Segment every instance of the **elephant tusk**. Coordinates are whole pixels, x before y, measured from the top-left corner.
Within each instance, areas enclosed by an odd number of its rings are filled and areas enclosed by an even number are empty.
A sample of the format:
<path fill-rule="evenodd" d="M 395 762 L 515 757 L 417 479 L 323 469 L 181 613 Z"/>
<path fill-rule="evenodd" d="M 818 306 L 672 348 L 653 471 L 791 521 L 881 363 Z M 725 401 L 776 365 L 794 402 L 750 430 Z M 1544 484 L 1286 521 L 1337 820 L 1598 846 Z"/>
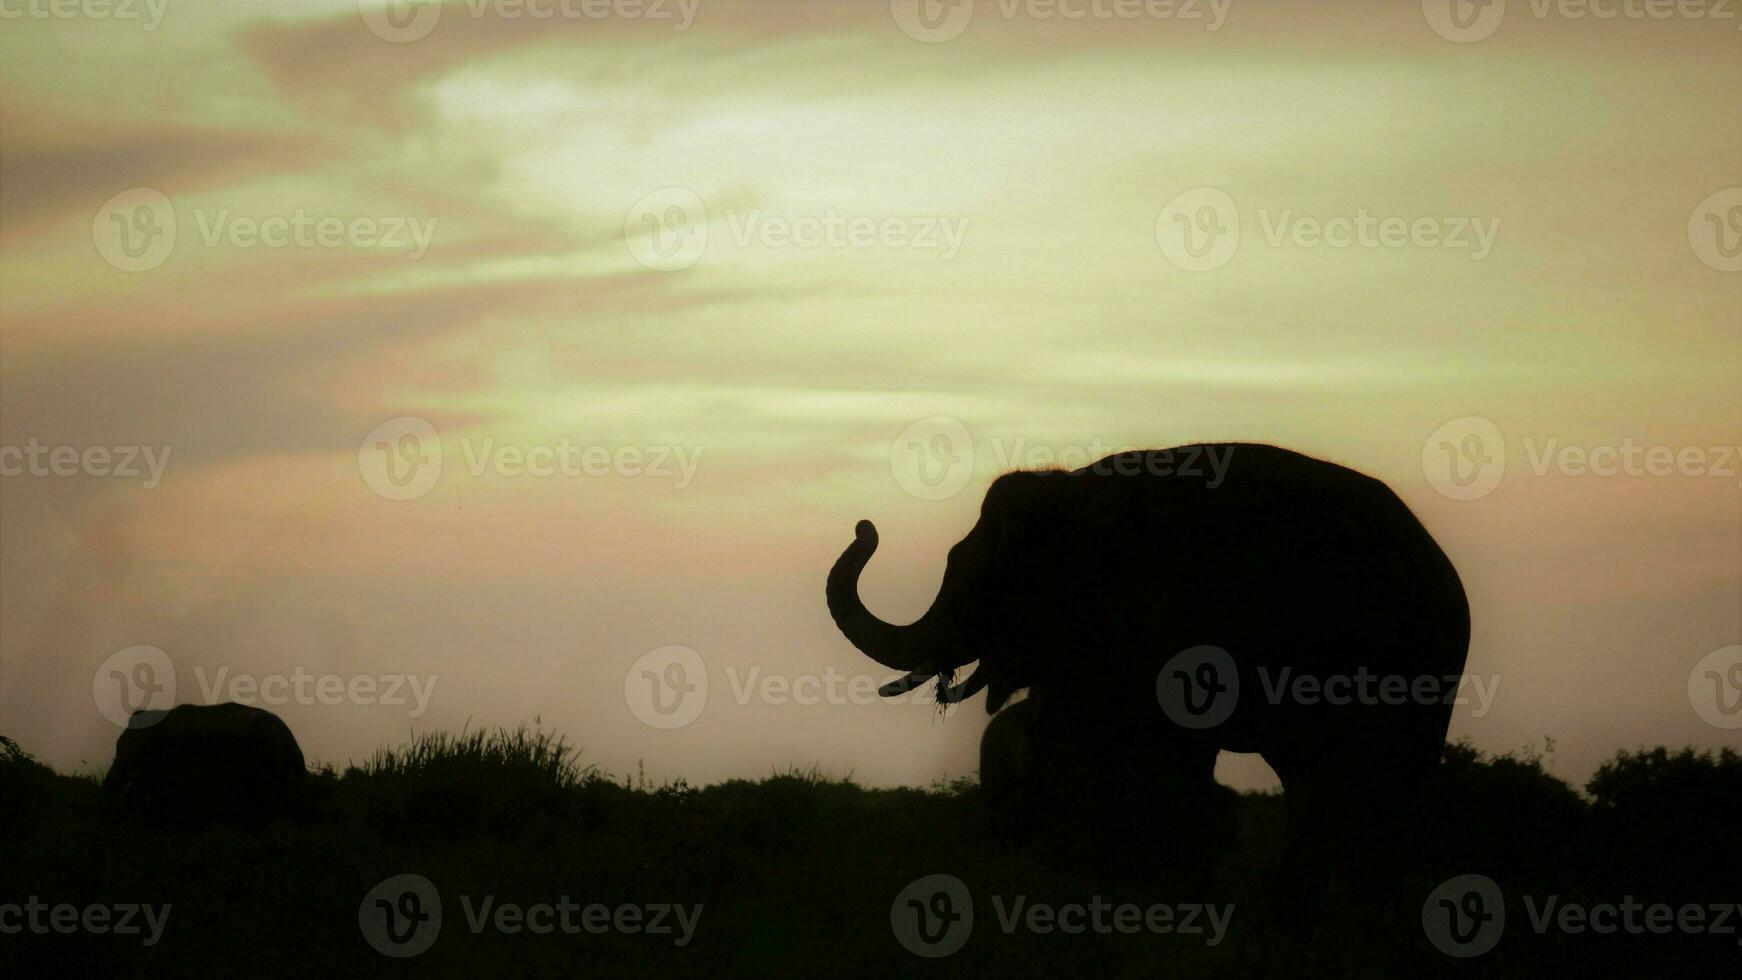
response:
<path fill-rule="evenodd" d="M 893 697 L 905 693 L 937 676 L 939 671 L 922 669 L 914 671 L 899 679 L 882 685 L 877 692 L 883 697 Z"/>
<path fill-rule="evenodd" d="M 945 704 L 957 703 L 977 693 L 988 685 L 989 679 L 984 668 L 978 669 L 966 680 L 960 684 L 941 688 L 938 695 L 938 702 Z"/>

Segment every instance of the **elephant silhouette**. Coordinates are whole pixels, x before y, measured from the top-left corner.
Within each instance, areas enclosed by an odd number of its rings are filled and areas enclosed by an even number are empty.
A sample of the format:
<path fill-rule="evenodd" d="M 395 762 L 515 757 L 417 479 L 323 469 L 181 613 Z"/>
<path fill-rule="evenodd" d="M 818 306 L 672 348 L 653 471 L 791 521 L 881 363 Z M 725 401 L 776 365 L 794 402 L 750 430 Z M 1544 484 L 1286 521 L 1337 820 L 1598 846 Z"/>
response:
<path fill-rule="evenodd" d="M 920 620 L 902 627 L 874 617 L 858 596 L 857 581 L 879 540 L 873 524 L 864 520 L 828 576 L 827 600 L 836 625 L 854 646 L 887 668 L 908 672 L 880 690 L 889 697 L 937 679 L 940 702 L 957 702 L 986 690 L 988 713 L 1025 688 L 1034 706 L 992 735 L 994 748 L 1012 743 L 1011 734 L 1071 744 L 1053 764 L 1100 769 L 1110 784 L 1155 761 L 1182 799 L 1206 798 L 1219 751 L 1258 752 L 1282 780 L 1294 850 L 1404 822 L 1403 810 L 1437 767 L 1468 649 L 1470 621 L 1464 589 L 1450 561 L 1405 504 L 1384 483 L 1342 466 L 1271 445 L 1205 444 L 1116 454 L 1079 469 L 1007 472 L 989 487 L 976 526 L 951 549 L 937 598 Z M 1002 757 L 983 746 L 983 777 L 1021 783 Z M 959 684 L 954 672 L 977 659 L 977 669 Z"/>
<path fill-rule="evenodd" d="M 130 815 L 148 826 L 197 829 L 211 822 L 253 828 L 290 814 L 299 803 L 306 774 L 303 755 L 293 734 L 280 718 L 268 710 L 234 703 L 209 705 L 180 705 L 168 710 L 135 711 L 117 741 L 115 759 L 104 780 L 101 792 L 110 811 Z"/>

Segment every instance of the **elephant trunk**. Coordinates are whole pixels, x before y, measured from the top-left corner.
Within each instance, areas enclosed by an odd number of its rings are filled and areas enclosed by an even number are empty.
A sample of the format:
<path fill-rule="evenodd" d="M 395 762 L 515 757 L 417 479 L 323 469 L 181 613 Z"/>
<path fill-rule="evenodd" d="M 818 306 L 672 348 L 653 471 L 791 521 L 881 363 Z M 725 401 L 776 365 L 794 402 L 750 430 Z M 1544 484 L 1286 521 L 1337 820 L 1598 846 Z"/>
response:
<path fill-rule="evenodd" d="M 854 646 L 880 664 L 891 669 L 921 673 L 918 669 L 926 656 L 919 640 L 920 623 L 904 627 L 885 623 L 866 608 L 858 594 L 858 578 L 878 545 L 877 532 L 870 521 L 860 521 L 856 527 L 856 538 L 843 552 L 828 574 L 827 599 L 830 612 L 841 632 Z M 923 676 L 913 682 L 924 682 Z"/>

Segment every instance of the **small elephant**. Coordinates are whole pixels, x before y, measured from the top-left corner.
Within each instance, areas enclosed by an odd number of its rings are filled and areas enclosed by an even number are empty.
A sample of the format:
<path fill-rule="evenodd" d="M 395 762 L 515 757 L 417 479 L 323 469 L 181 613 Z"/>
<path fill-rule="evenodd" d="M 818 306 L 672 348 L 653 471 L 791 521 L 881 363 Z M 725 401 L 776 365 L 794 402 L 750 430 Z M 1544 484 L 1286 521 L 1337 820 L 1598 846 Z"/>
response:
<path fill-rule="evenodd" d="M 1471 636 L 1468 604 L 1456 570 L 1420 522 L 1386 484 L 1342 466 L 1265 444 L 1217 444 L 1121 453 L 1076 470 L 1007 472 L 990 486 L 974 529 L 951 549 L 937 598 L 918 622 L 900 627 L 873 616 L 857 594 L 858 577 L 878 545 L 875 527 L 865 520 L 828 575 L 827 605 L 843 636 L 874 661 L 907 674 L 879 692 L 891 697 L 937 678 L 941 702 L 956 702 L 985 690 L 990 713 L 1021 689 L 1045 705 L 1055 730 L 1098 753 L 1165 762 L 1181 785 L 1194 793 L 1211 785 L 1218 751 L 1259 752 L 1283 781 L 1297 846 L 1307 850 L 1328 834 L 1362 835 L 1372 828 L 1408 823 L 1401 810 L 1437 766 Z M 954 671 L 978 659 L 978 669 L 956 684 Z"/>
<path fill-rule="evenodd" d="M 271 711 L 234 703 L 209 705 L 182 705 L 166 710 L 135 711 L 117 741 L 115 759 L 103 782 L 103 795 L 109 808 L 135 816 L 147 826 L 198 829 L 210 822 L 255 828 L 288 814 L 300 803 L 306 772 L 301 748 L 285 723 Z"/>

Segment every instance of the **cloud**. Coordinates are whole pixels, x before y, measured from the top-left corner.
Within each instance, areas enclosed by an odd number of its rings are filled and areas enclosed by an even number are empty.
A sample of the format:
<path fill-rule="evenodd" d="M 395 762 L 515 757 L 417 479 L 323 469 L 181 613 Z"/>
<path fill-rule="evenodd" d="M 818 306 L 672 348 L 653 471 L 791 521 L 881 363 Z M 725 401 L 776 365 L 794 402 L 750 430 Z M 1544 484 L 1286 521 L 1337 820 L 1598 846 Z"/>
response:
<path fill-rule="evenodd" d="M 74 210 L 94 212 L 109 196 L 132 187 L 148 186 L 174 194 L 270 173 L 307 170 L 332 157 L 331 147 L 305 136 L 163 124 L 119 126 L 112 121 L 41 117 L 12 105 L 0 105 L 0 169 L 6 176 L 0 187 L 0 222 L 8 238 L 31 231 L 37 222 Z"/>

